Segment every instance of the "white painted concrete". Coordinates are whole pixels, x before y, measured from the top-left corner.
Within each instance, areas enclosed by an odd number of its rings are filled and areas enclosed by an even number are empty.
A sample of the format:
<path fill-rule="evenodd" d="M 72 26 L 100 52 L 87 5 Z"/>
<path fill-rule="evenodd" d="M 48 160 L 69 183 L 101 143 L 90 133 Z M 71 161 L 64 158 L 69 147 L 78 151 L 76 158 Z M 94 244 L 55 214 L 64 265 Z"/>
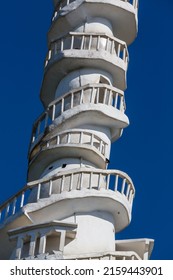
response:
<path fill-rule="evenodd" d="M 133 41 L 137 33 L 137 0 L 130 1 L 114 0 L 90 0 L 62 1 L 54 0 L 55 10 L 48 36 L 48 55 L 46 59 L 44 76 L 40 96 L 46 110 L 34 124 L 31 143 L 29 150 L 28 181 L 26 186 L 14 196 L 2 205 L 0 209 L 2 213 L 0 228 L 0 259 L 115 259 L 149 259 L 154 241 L 148 239 L 115 241 L 115 234 L 128 226 L 131 220 L 132 207 L 135 194 L 133 183 L 128 175 L 118 170 L 107 170 L 110 156 L 111 142 L 119 139 L 124 128 L 130 123 L 125 113 L 125 106 L 124 91 L 126 87 L 126 75 L 128 64 L 128 54 L 127 45 Z"/>

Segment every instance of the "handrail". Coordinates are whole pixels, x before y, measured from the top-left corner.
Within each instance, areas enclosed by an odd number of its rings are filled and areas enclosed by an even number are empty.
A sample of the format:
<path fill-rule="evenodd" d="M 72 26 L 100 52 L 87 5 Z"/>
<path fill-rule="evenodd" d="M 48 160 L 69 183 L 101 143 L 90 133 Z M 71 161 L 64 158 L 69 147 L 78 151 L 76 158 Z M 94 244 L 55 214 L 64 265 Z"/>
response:
<path fill-rule="evenodd" d="M 95 253 L 84 254 L 79 256 L 79 255 L 64 256 L 64 259 L 73 259 L 77 260 L 84 259 L 92 260 L 93 259 L 97 259 L 102 260 L 102 258 L 108 257 L 110 261 L 111 260 L 117 260 L 115 259 L 122 260 L 141 260 L 141 259 L 136 252 L 132 251 L 125 252 L 121 251 L 116 251 L 114 252 L 110 251 L 112 252 Z"/>
<path fill-rule="evenodd" d="M 33 144 L 49 125 L 64 112 L 77 106 L 88 103 L 89 104 L 102 104 L 113 107 L 124 113 L 125 109 L 125 105 L 124 92 L 114 87 L 110 86 L 106 84 L 88 84 L 78 88 L 66 93 L 62 96 L 50 103 L 46 111 L 42 113 L 34 123 L 33 127 L 32 134 L 31 144 Z"/>
<path fill-rule="evenodd" d="M 79 191 L 83 189 L 95 189 L 99 191 L 104 189 L 113 191 L 116 193 L 118 193 L 124 197 L 131 207 L 135 193 L 135 189 L 132 181 L 130 177 L 125 173 L 121 171 L 117 170 L 109 170 L 95 169 L 81 168 L 79 169 L 75 169 L 58 174 L 46 179 L 41 179 L 28 183 L 25 187 L 10 198 L 0 206 L 0 224 L 4 221 L 10 216 L 12 216 L 28 203 L 28 199 L 29 195 L 34 188 L 36 191 L 36 202 L 41 198 L 42 190 L 47 182 L 49 192 L 48 190 L 47 198 L 53 194 L 52 189 L 53 182 L 57 180 L 61 180 L 60 193 L 65 192 L 70 192 L 75 189 Z M 74 175 L 78 175 L 79 179 L 76 187 L 74 184 Z M 84 182 L 83 179 L 89 175 L 89 180 L 87 181 L 87 185 L 84 186 Z M 67 184 L 66 178 L 69 183 Z M 66 188 L 65 190 L 64 185 Z M 67 188 L 68 184 L 68 190 Z"/>
<path fill-rule="evenodd" d="M 52 22 L 55 21 L 58 15 L 58 12 L 62 10 L 61 9 L 75 1 L 76 0 L 62 0 L 58 1 L 57 5 L 56 5 L 54 13 L 52 17 Z M 137 9 L 138 8 L 138 4 L 139 0 L 119 0 L 127 3 L 128 3 L 132 5 L 133 5 L 134 9 Z"/>
<path fill-rule="evenodd" d="M 45 68 L 47 66 L 50 60 L 54 58 L 57 54 L 62 52 L 66 50 L 83 50 L 88 51 L 92 50 L 97 51 L 103 50 L 121 59 L 127 64 L 129 59 L 128 51 L 127 46 L 125 42 L 119 39 L 112 36 L 110 36 L 104 33 L 96 33 L 74 32 L 69 32 L 69 34 L 59 39 L 52 42 L 46 58 L 45 64 Z"/>
<path fill-rule="evenodd" d="M 39 146 L 39 150 L 37 145 L 37 150 L 35 153 L 34 149 L 31 148 L 30 155 L 30 160 L 40 152 L 41 150 L 55 146 L 62 145 L 66 145 L 70 144 L 77 145 L 85 144 L 91 146 L 95 148 L 104 156 L 106 156 L 106 147 L 108 144 L 97 135 L 88 131 L 86 131 L 81 129 L 79 130 L 71 130 L 60 133 L 55 136 L 52 137 L 47 140 L 43 141 Z M 78 136 L 76 139 L 74 139 L 73 135 Z M 86 140 L 85 140 L 88 135 L 87 143 L 86 144 Z M 95 141 L 98 145 L 96 147 L 95 143 Z"/>

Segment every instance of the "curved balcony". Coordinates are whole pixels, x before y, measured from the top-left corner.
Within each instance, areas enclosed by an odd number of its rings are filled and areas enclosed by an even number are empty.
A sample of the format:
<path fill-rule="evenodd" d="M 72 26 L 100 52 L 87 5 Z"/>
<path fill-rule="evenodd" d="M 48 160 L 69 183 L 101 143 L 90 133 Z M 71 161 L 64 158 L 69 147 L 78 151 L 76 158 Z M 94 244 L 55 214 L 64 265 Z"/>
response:
<path fill-rule="evenodd" d="M 109 154 L 108 145 L 104 140 L 97 135 L 89 131 L 85 130 L 70 130 L 56 135 L 52 137 L 47 140 L 39 142 L 33 149 L 31 149 L 29 160 L 28 177 L 30 181 L 39 178 L 42 173 L 45 169 L 50 163 L 62 158 L 66 158 L 70 157 L 75 158 L 82 158 L 94 164 L 99 168 L 106 168 L 107 164 L 106 162 L 106 158 L 109 158 Z"/>
<path fill-rule="evenodd" d="M 46 59 L 45 66 L 45 72 L 44 76 L 41 90 L 40 97 L 45 107 L 47 107 L 49 103 L 53 101 L 56 89 L 60 80 L 64 78 L 69 72 L 74 71 L 81 68 L 91 68 L 100 69 L 106 71 L 112 75 L 115 84 L 119 89 L 124 90 L 126 87 L 126 72 L 128 64 L 128 52 L 127 48 L 126 43 L 114 37 L 109 36 L 105 34 L 71 32 L 63 38 L 57 40 L 52 43 Z"/>
<path fill-rule="evenodd" d="M 103 0 L 64 0 L 60 1 L 55 1 L 55 10 L 52 19 L 52 25 L 49 31 L 48 38 L 50 42 L 63 34 L 65 34 L 76 27 L 83 23 L 83 14 L 87 18 L 93 18 L 97 17 L 104 18 L 110 21 L 113 28 L 113 32 L 115 36 L 125 41 L 128 45 L 133 42 L 137 34 L 137 27 L 138 21 L 137 17 L 138 11 L 138 0 L 107 0 L 106 2 Z"/>
<path fill-rule="evenodd" d="M 4 225 L 13 221 L 13 228 L 15 228 L 15 224 L 22 214 L 27 213 L 27 216 L 32 222 L 37 223 L 44 222 L 45 216 L 47 221 L 52 219 L 52 215 L 56 215 L 56 219 L 61 219 L 63 214 L 65 217 L 72 214 L 71 212 L 104 211 L 110 212 L 114 217 L 116 232 L 120 231 L 130 223 L 132 206 L 135 193 L 135 191 L 133 183 L 128 175 L 118 170 L 107 170 L 82 168 L 80 169 L 70 170 L 66 172 L 62 172 L 56 176 L 46 179 L 42 179 L 29 183 L 20 191 L 0 206 L 0 210 L 1 218 L 0 223 Z M 34 214 L 38 211 L 46 210 L 46 215 Z M 18 219 L 15 218 L 17 214 Z"/>
<path fill-rule="evenodd" d="M 111 128 L 112 142 L 120 137 L 122 128 L 126 127 L 129 123 L 127 116 L 124 114 L 125 106 L 124 93 L 120 90 L 106 84 L 88 84 L 88 85 L 80 87 L 65 94 L 61 97 L 50 103 L 47 109 L 35 122 L 33 126 L 32 136 L 31 143 L 31 148 L 38 143 L 43 136 L 46 130 L 46 134 L 49 126 L 54 125 L 54 129 L 57 126 L 61 126 L 68 118 L 68 122 L 66 124 L 66 129 L 73 128 L 74 124 L 72 124 L 70 120 L 77 115 L 76 114 L 81 115 L 75 121 L 75 127 L 79 125 L 86 124 L 91 124 L 103 126 L 107 126 Z"/>

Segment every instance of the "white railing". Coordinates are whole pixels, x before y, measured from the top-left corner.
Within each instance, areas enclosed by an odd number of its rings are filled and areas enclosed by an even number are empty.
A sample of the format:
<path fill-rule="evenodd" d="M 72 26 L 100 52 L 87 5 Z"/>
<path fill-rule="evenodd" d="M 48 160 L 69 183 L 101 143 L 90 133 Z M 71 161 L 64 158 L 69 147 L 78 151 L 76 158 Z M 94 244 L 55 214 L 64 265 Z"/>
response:
<path fill-rule="evenodd" d="M 60 12 L 61 10 L 61 9 L 73 2 L 77 1 L 75 0 L 60 0 L 59 2 L 58 0 L 57 6 L 56 4 L 54 15 L 53 13 L 52 21 L 53 21 L 57 18 L 59 10 Z"/>
<path fill-rule="evenodd" d="M 135 189 L 132 181 L 129 176 L 125 173 L 118 170 L 109 170 L 93 169 L 89 170 L 85 168 L 80 169 L 68 171 L 69 172 L 63 172 L 57 176 L 46 179 L 42 179 L 29 183 L 20 191 L 1 205 L 0 208 L 0 223 L 4 222 L 7 218 L 16 214 L 22 207 L 28 203 L 28 199 L 34 189 L 33 195 L 33 199 L 32 203 L 44 198 L 47 198 L 54 194 L 55 194 L 56 182 L 58 185 L 59 193 L 66 192 L 70 192 L 74 190 L 78 190 L 78 191 L 86 189 L 101 191 L 104 190 L 110 190 L 122 196 L 126 201 L 129 205 L 129 207 L 132 207 L 133 200 L 135 193 Z M 45 185 L 46 187 L 46 193 L 45 190 Z"/>
<path fill-rule="evenodd" d="M 66 238 L 68 238 L 68 234 L 70 233 L 70 238 L 75 238 L 76 234 L 76 232 L 77 224 L 59 223 L 55 221 L 51 222 L 50 222 L 38 225 L 39 224 L 35 224 L 27 227 L 20 228 L 20 230 L 9 231 L 9 235 L 10 239 L 16 241 L 15 255 L 15 259 L 33 259 L 38 257 L 39 259 L 39 256 L 45 254 L 45 255 L 49 255 L 50 254 L 46 251 L 49 251 L 49 240 L 50 240 L 52 236 L 54 239 L 55 234 L 58 235 L 59 239 L 59 246 L 58 251 L 62 253 L 64 249 Z"/>
<path fill-rule="evenodd" d="M 120 40 L 116 38 L 105 34 L 99 33 L 92 33 L 70 32 L 68 35 L 51 43 L 50 49 L 46 58 L 45 64 L 45 68 L 47 66 L 50 60 L 54 58 L 57 54 L 62 52 L 66 50 L 71 50 L 75 51 L 83 50 L 88 51 L 92 50 L 93 51 L 101 51 L 99 50 L 105 51 L 121 59 L 127 64 L 128 62 L 128 58 L 129 58 L 127 46 L 125 42 Z"/>
<path fill-rule="evenodd" d="M 60 0 L 62 1 L 58 1 L 57 6 L 56 4 L 54 15 L 53 13 L 52 21 L 56 20 L 56 19 L 58 16 L 58 12 L 66 6 L 75 1 L 76 0 Z M 119 0 L 125 2 L 126 2 L 132 5 L 134 5 L 132 6 L 136 9 L 138 8 L 138 4 L 139 0 Z"/>
<path fill-rule="evenodd" d="M 138 255 L 138 254 L 132 251 L 125 252 L 121 251 L 117 251 L 113 252 L 100 253 L 95 254 L 91 253 L 87 255 L 88 254 L 81 256 L 75 255 L 69 256 L 65 256 L 64 259 L 79 260 L 113 260 L 141 260 L 141 259 Z"/>
<path fill-rule="evenodd" d="M 62 252 L 61 254 L 61 258 L 64 260 L 141 260 L 141 259 L 138 255 L 138 254 L 132 251 L 126 252 L 120 251 L 116 251 L 114 252 L 108 252 L 100 254 L 99 253 L 95 254 L 91 253 L 90 254 L 78 255 L 72 255 L 67 256 L 67 255 L 64 256 Z M 50 260 L 56 260 L 57 258 L 56 254 L 45 254 L 45 259 Z M 39 259 L 39 255 L 36 256 L 32 258 L 33 259 Z M 32 257 L 21 258 L 26 260 L 28 259 L 31 259 L 31 258 Z M 59 260 L 59 255 L 58 258 Z"/>
<path fill-rule="evenodd" d="M 108 85 L 104 84 L 89 84 L 73 90 L 65 94 L 61 97 L 57 99 L 50 103 L 46 111 L 42 113 L 38 119 L 35 122 L 33 126 L 32 136 L 31 143 L 32 144 L 38 139 L 40 135 L 42 135 L 47 127 L 57 118 L 64 112 L 77 106 L 88 103 L 89 104 L 102 104 L 113 107 L 124 113 L 125 109 L 124 93 L 120 90 Z"/>
<path fill-rule="evenodd" d="M 72 131 L 67 131 L 63 133 L 61 133 L 43 142 L 32 151 L 30 156 L 30 160 L 33 160 L 31 159 L 42 150 L 44 150 L 48 148 L 53 147 L 60 145 L 86 145 L 90 146 L 90 148 L 96 148 L 105 158 L 106 154 L 106 148 L 108 144 L 99 137 L 93 133 L 83 130 L 70 130 Z"/>

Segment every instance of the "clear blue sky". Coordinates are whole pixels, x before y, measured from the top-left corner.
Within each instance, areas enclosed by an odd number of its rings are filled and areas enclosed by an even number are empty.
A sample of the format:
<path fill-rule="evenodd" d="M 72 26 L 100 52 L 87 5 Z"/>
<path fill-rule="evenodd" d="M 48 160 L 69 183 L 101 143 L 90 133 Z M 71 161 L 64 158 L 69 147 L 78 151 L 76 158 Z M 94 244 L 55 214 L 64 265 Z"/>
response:
<path fill-rule="evenodd" d="M 173 191 L 172 150 L 173 92 L 172 88 L 173 80 L 173 72 L 172 68 L 173 60 L 172 46 L 173 42 L 173 13 L 173 4 L 171 0 L 140 0 L 139 19 L 139 30 L 138 39 L 129 47 L 130 61 L 127 78 L 128 82 L 128 87 L 126 91 L 127 114 L 131 124 L 124 132 L 122 138 L 112 146 L 111 161 L 109 168 L 121 170 L 127 172 L 132 179 L 136 189 L 136 196 L 133 208 L 133 217 L 130 227 L 118 234 L 118 238 L 141 238 L 146 237 L 155 239 L 155 245 L 151 259 L 173 259 Z M 1 14 L 0 19 L 1 37 L 0 50 L 1 108 L 0 112 L 1 128 L 0 146 L 1 150 L 0 163 L 1 189 L 0 202 L 2 202 L 24 186 L 26 182 L 28 144 L 31 136 L 32 123 L 43 110 L 39 98 L 39 94 L 43 73 L 44 59 L 47 51 L 46 38 L 46 33 L 50 25 L 50 21 L 53 10 L 52 1 L 32 0 L 25 2 L 19 0 L 9 2 L 4 0 L 1 4 Z"/>

